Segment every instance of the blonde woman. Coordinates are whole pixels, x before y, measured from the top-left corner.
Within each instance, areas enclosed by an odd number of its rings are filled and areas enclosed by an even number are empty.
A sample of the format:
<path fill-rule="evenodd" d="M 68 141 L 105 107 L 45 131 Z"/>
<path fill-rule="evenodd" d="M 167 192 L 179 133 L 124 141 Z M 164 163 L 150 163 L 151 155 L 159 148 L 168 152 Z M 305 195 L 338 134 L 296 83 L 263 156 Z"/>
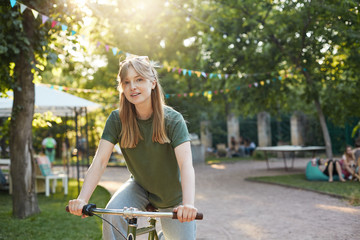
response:
<path fill-rule="evenodd" d="M 345 151 L 340 161 L 342 169 L 342 171 L 346 179 L 351 179 L 356 177 L 356 178 L 360 179 L 360 176 L 356 173 L 357 163 L 354 156 L 353 150 L 351 146 L 347 146 Z"/>
<path fill-rule="evenodd" d="M 194 221 L 197 211 L 194 205 L 195 191 L 195 174 L 193 169 L 189 135 L 185 121 L 180 113 L 165 105 L 164 97 L 157 73 L 154 67 L 147 57 L 135 57 L 121 62 L 118 77 L 118 89 L 120 93 L 120 105 L 118 110 L 114 110 L 108 118 L 94 159 L 86 175 L 82 189 L 77 199 L 69 200 L 69 209 L 71 213 L 80 216 L 82 207 L 87 204 L 105 169 L 115 144 L 119 143 L 131 175 L 130 179 L 113 195 L 106 208 L 112 209 L 116 208 L 133 207 L 144 210 L 149 203 L 163 211 L 177 211 L 179 221 L 168 219 L 161 219 L 162 230 L 166 239 L 196 239 L 196 226 Z M 121 216 L 105 215 L 106 219 L 113 224 L 125 234 L 127 229 L 126 221 Z M 103 239 L 120 239 L 120 235 L 107 224 L 103 223 Z"/>

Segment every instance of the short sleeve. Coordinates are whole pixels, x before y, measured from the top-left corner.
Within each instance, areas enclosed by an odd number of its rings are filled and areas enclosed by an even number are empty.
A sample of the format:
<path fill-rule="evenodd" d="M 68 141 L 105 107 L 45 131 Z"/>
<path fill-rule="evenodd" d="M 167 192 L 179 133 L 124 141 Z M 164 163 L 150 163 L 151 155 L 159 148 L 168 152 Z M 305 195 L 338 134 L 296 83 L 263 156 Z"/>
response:
<path fill-rule="evenodd" d="M 172 147 L 174 148 L 185 142 L 190 141 L 190 138 L 187 126 L 185 121 L 183 117 L 180 113 L 176 112 L 176 114 L 172 116 L 168 119 L 169 123 L 169 131 L 168 135 L 170 139 Z"/>
<path fill-rule="evenodd" d="M 107 140 L 108 141 L 114 144 L 116 144 L 119 142 L 121 129 L 121 123 L 118 110 L 114 110 L 109 116 L 106 122 L 105 127 L 103 131 L 101 139 Z"/>

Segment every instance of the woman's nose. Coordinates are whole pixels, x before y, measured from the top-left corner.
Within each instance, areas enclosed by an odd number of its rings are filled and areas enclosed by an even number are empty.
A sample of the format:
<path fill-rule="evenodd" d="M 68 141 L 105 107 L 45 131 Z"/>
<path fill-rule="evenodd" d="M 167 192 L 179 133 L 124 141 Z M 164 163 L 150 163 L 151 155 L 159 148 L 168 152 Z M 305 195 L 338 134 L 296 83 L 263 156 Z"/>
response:
<path fill-rule="evenodd" d="M 131 89 L 135 89 L 137 86 L 135 82 L 130 82 L 130 87 Z"/>

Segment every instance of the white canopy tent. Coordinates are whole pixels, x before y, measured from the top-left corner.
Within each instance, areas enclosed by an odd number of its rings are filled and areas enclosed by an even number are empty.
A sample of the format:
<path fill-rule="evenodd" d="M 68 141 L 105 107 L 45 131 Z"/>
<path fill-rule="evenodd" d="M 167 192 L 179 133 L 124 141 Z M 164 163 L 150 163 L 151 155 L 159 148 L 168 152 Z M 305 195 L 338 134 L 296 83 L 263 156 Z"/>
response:
<path fill-rule="evenodd" d="M 78 109 L 83 108 L 87 108 L 88 112 L 92 111 L 101 107 L 101 105 L 65 92 L 60 91 L 43 85 L 35 85 L 35 113 L 42 113 L 50 111 L 57 116 L 73 116 Z M 0 117 L 7 117 L 11 115 L 13 98 L 13 92 L 8 92 L 9 98 L 0 98 Z"/>
<path fill-rule="evenodd" d="M 87 112 L 92 111 L 96 109 L 101 108 L 101 105 L 79 97 L 75 96 L 71 94 L 42 85 L 35 85 L 35 113 L 42 113 L 50 111 L 55 115 L 61 117 L 74 117 L 75 121 L 76 141 L 76 148 L 79 149 L 79 138 L 78 133 L 79 129 L 78 122 L 78 116 L 85 113 L 86 118 L 87 120 Z M 0 95 L 0 117 L 7 117 L 11 116 L 13 101 L 13 93 L 14 92 L 10 91 L 6 94 L 10 97 L 4 97 Z M 80 193 L 80 184 L 79 179 L 80 175 L 79 168 L 79 154 L 77 154 L 77 170 L 78 190 Z M 89 166 L 89 149 L 86 150 L 87 154 L 86 158 Z M 86 131 L 86 143 L 88 149 L 88 141 L 87 130 Z M 67 162 L 67 171 L 69 174 L 69 159 Z"/>

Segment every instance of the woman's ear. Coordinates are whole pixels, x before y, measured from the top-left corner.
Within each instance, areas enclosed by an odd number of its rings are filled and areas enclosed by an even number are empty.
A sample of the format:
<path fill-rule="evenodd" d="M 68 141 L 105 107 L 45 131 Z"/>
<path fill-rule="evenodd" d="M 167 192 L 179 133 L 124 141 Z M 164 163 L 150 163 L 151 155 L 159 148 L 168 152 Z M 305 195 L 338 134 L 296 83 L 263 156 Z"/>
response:
<path fill-rule="evenodd" d="M 152 90 L 154 90 L 157 84 L 156 80 L 155 82 L 154 80 L 152 83 Z"/>

